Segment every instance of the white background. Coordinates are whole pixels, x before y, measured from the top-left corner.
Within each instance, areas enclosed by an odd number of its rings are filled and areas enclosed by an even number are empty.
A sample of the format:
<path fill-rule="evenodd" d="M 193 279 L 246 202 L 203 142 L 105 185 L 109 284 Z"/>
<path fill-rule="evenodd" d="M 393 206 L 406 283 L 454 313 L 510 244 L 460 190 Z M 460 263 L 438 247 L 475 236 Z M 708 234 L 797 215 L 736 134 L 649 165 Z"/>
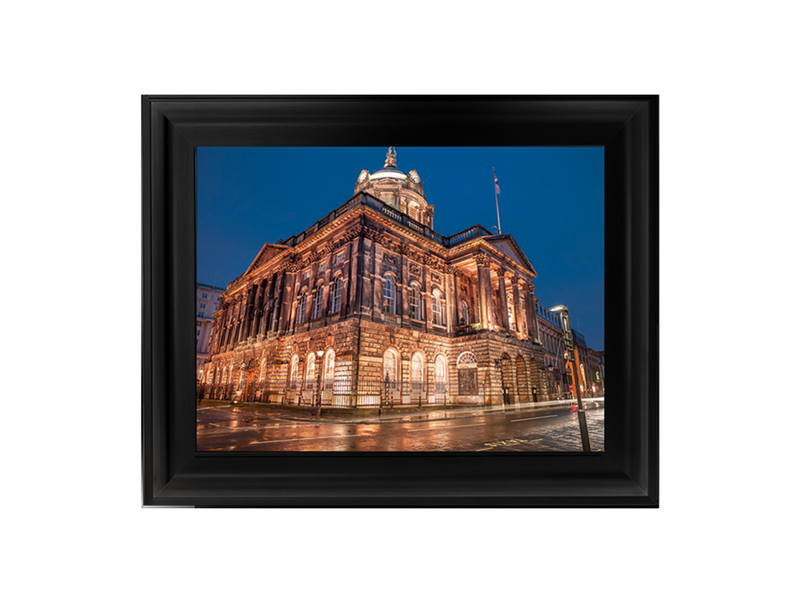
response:
<path fill-rule="evenodd" d="M 2 403 L 4 589 L 7 601 L 222 601 L 610 601 L 785 601 L 801 595 L 795 575 L 801 566 L 801 256 L 802 148 L 800 19 L 789 2 L 577 2 L 567 3 L 309 2 L 300 3 L 142 2 L 17 2 L 3 9 L 2 131 L 3 365 Z M 140 99 L 141 94 L 422 93 L 661 94 L 661 509 L 657 510 L 181 510 L 140 508 Z"/>

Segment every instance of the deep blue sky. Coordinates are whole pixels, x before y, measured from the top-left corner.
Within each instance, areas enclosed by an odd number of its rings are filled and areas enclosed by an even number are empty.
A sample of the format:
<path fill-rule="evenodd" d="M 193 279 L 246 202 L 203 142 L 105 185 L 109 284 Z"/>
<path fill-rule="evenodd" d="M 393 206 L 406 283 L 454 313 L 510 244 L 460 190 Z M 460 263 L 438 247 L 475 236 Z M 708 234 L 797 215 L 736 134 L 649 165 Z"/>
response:
<path fill-rule="evenodd" d="M 544 305 L 566 304 L 574 327 L 584 334 L 590 348 L 604 350 L 604 151 L 602 147 L 571 148 L 487 147 L 398 147 L 397 164 L 404 171 L 418 170 L 428 202 L 435 205 L 434 229 L 446 237 L 478 223 L 495 232 L 496 224 L 492 168 L 496 168 L 501 190 L 499 197 L 502 233 L 513 235 L 537 271 L 536 294 Z M 197 153 L 197 281 L 224 286 L 243 272 L 266 242 L 273 243 L 302 231 L 353 196 L 355 183 L 362 168 L 373 172 L 383 167 L 387 148 L 342 147 L 313 148 L 305 147 L 233 148 L 203 147 Z"/>

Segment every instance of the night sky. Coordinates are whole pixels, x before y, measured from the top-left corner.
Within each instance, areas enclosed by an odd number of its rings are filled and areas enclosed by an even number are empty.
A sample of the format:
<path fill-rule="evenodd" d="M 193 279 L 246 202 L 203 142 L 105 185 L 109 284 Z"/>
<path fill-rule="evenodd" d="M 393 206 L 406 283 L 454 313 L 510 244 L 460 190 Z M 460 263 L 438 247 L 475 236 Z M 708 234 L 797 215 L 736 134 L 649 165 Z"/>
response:
<path fill-rule="evenodd" d="M 602 147 L 573 148 L 484 147 L 398 147 L 397 164 L 401 171 L 418 170 L 428 202 L 435 206 L 434 230 L 443 236 L 451 236 L 477 223 L 496 233 L 496 219 L 492 167 L 496 169 L 501 191 L 499 198 L 502 232 L 513 236 L 538 273 L 535 294 L 546 307 L 562 303 L 569 308 L 572 326 L 585 335 L 588 346 L 596 350 L 604 350 L 604 151 Z M 223 286 L 244 272 L 264 243 L 273 243 L 299 233 L 353 196 L 355 183 L 362 168 L 374 172 L 382 168 L 388 148 L 336 147 L 316 148 L 302 147 L 238 148 L 203 147 L 197 152 L 197 282 Z"/>

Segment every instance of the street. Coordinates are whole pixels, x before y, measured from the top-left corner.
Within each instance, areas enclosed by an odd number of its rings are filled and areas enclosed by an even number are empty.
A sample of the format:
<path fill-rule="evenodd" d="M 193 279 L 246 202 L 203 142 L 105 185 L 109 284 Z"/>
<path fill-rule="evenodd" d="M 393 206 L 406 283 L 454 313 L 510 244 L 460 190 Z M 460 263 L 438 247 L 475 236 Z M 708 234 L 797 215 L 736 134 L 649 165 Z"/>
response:
<path fill-rule="evenodd" d="M 517 409 L 491 413 L 480 410 L 463 412 L 456 410 L 425 412 L 417 415 L 392 417 L 319 418 L 311 412 L 305 415 L 291 414 L 286 410 L 252 404 L 198 408 L 197 413 L 197 445 L 199 451 L 486 451 L 582 451 L 577 414 L 566 409 Z M 586 404 L 586 412 L 592 451 L 603 450 L 604 408 L 595 402 Z"/>

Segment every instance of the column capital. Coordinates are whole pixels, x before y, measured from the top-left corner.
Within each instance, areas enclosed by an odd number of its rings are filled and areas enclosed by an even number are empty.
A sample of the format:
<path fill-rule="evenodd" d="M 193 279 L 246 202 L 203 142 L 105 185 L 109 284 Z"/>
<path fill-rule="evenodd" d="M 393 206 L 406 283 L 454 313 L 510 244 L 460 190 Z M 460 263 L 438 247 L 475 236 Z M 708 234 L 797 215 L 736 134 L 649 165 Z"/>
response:
<path fill-rule="evenodd" d="M 495 270 L 499 278 L 504 278 L 506 274 L 506 270 L 502 267 L 499 267 Z"/>
<path fill-rule="evenodd" d="M 490 266 L 491 262 L 490 257 L 486 254 L 482 252 L 479 252 L 474 255 L 474 258 L 478 265 L 481 265 L 486 267 Z"/>

